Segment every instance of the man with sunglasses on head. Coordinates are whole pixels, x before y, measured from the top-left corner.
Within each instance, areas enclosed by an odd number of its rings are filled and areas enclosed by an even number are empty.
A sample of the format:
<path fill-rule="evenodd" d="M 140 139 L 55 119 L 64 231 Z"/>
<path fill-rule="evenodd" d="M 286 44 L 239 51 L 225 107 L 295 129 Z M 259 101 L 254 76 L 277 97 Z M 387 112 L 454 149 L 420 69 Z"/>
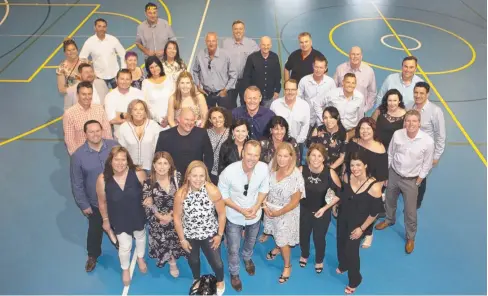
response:
<path fill-rule="evenodd" d="M 251 258 L 259 230 L 262 212 L 261 206 L 269 190 L 269 170 L 267 165 L 263 162 L 259 161 L 261 152 L 261 147 L 259 142 L 255 140 L 250 140 L 245 143 L 242 153 L 242 160 L 235 162 L 227 167 L 220 175 L 218 186 L 226 205 L 226 213 L 227 221 L 225 231 L 225 235 L 227 242 L 229 272 L 231 276 L 231 283 L 233 288 L 238 292 L 242 290 L 242 283 L 239 277 L 240 264 L 239 251 L 241 244 L 242 231 L 245 231 L 242 255 L 247 273 L 252 277 L 255 273 L 255 266 Z"/>

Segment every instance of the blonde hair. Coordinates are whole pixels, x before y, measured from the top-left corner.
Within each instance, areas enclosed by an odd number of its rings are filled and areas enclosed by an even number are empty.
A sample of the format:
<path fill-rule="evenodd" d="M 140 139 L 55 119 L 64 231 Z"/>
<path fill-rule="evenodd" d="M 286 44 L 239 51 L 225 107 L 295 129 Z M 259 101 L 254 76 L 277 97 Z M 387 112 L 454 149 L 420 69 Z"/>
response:
<path fill-rule="evenodd" d="M 192 76 L 189 72 L 185 71 L 184 71 L 179 74 L 179 75 L 176 82 L 176 89 L 174 95 L 173 93 L 174 101 L 174 110 L 177 110 L 181 108 L 182 100 L 182 95 L 181 90 L 179 87 L 179 85 L 182 79 L 187 78 L 189 79 L 192 87 L 191 86 L 190 95 L 195 105 L 198 105 L 196 86 L 195 85 Z"/>
<path fill-rule="evenodd" d="M 203 168 L 205 172 L 205 178 L 206 182 L 205 186 L 207 186 L 207 183 L 211 183 L 211 180 L 206 166 L 203 162 L 198 160 L 193 160 L 188 166 L 185 173 L 184 177 L 183 186 L 181 187 L 182 193 L 182 197 L 185 198 L 190 188 L 189 180 L 189 176 L 192 170 L 196 168 Z"/>
<path fill-rule="evenodd" d="M 151 118 L 150 110 L 149 109 L 147 104 L 144 100 L 138 99 L 133 99 L 129 104 L 127 108 L 127 111 L 128 115 L 127 120 L 132 123 L 133 123 L 132 109 L 139 103 L 143 105 L 146 115 L 146 119 Z"/>
<path fill-rule="evenodd" d="M 288 176 L 294 171 L 296 164 L 297 156 L 295 150 L 291 144 L 287 142 L 282 142 L 277 148 L 274 154 L 272 161 L 272 166 L 271 170 L 274 172 L 278 171 L 279 167 L 277 160 L 277 156 L 278 154 L 281 150 L 285 150 L 290 154 L 291 158 L 290 162 L 287 169 L 286 175 Z"/>

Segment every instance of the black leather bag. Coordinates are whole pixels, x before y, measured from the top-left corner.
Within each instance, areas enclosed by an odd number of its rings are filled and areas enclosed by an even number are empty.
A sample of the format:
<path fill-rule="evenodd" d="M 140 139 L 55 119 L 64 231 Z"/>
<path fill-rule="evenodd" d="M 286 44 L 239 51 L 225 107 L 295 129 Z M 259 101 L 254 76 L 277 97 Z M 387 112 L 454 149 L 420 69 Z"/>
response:
<path fill-rule="evenodd" d="M 189 295 L 216 295 L 217 293 L 217 280 L 215 276 L 210 274 L 206 274 L 208 275 L 202 275 L 199 280 L 196 281 L 191 287 L 189 293 Z"/>

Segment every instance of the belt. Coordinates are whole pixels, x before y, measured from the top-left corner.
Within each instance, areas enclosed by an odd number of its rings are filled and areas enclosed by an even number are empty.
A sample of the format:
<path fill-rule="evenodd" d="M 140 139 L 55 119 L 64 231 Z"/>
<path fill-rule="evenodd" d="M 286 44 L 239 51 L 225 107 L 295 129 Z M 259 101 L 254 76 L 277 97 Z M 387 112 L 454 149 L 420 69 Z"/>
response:
<path fill-rule="evenodd" d="M 222 90 L 215 91 L 213 92 L 206 89 L 203 90 L 209 95 L 213 95 L 212 96 L 218 95 L 221 91 Z"/>
<path fill-rule="evenodd" d="M 394 169 L 392 168 L 393 171 L 399 176 L 403 179 L 409 180 L 413 180 L 418 178 L 418 176 L 410 177 L 405 177 L 400 174 Z"/>

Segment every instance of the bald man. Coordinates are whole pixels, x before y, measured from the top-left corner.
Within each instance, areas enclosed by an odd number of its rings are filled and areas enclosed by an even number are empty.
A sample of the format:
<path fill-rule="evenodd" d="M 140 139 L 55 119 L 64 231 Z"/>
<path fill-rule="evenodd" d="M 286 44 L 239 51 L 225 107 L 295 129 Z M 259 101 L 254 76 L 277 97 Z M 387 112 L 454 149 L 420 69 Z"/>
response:
<path fill-rule="evenodd" d="M 271 51 L 272 45 L 271 37 L 265 36 L 260 39 L 260 50 L 249 55 L 244 69 L 243 80 L 243 84 L 246 88 L 253 85 L 257 86 L 260 90 L 262 96 L 261 105 L 269 107 L 274 99 L 277 99 L 281 90 L 281 70 L 278 55 Z M 245 105 L 245 102 L 241 101 L 241 105 Z"/>
<path fill-rule="evenodd" d="M 210 170 L 213 166 L 214 158 L 212 146 L 206 130 L 195 126 L 196 117 L 192 109 L 188 108 L 183 108 L 179 116 L 179 125 L 168 130 L 160 132 L 155 152 L 164 151 L 168 152 L 173 157 L 175 166 L 178 172 L 184 174 L 190 162 L 197 160 L 203 161 Z"/>
<path fill-rule="evenodd" d="M 356 88 L 365 98 L 364 103 L 364 111 L 366 112 L 374 106 L 376 98 L 376 84 L 375 75 L 373 69 L 367 64 L 362 62 L 363 55 L 362 54 L 362 50 L 359 46 L 355 46 L 351 48 L 349 55 L 349 61 L 342 64 L 337 67 L 334 77 L 335 82 L 338 87 L 343 87 L 342 82 L 346 73 L 351 73 L 355 74 L 357 83 Z"/>

